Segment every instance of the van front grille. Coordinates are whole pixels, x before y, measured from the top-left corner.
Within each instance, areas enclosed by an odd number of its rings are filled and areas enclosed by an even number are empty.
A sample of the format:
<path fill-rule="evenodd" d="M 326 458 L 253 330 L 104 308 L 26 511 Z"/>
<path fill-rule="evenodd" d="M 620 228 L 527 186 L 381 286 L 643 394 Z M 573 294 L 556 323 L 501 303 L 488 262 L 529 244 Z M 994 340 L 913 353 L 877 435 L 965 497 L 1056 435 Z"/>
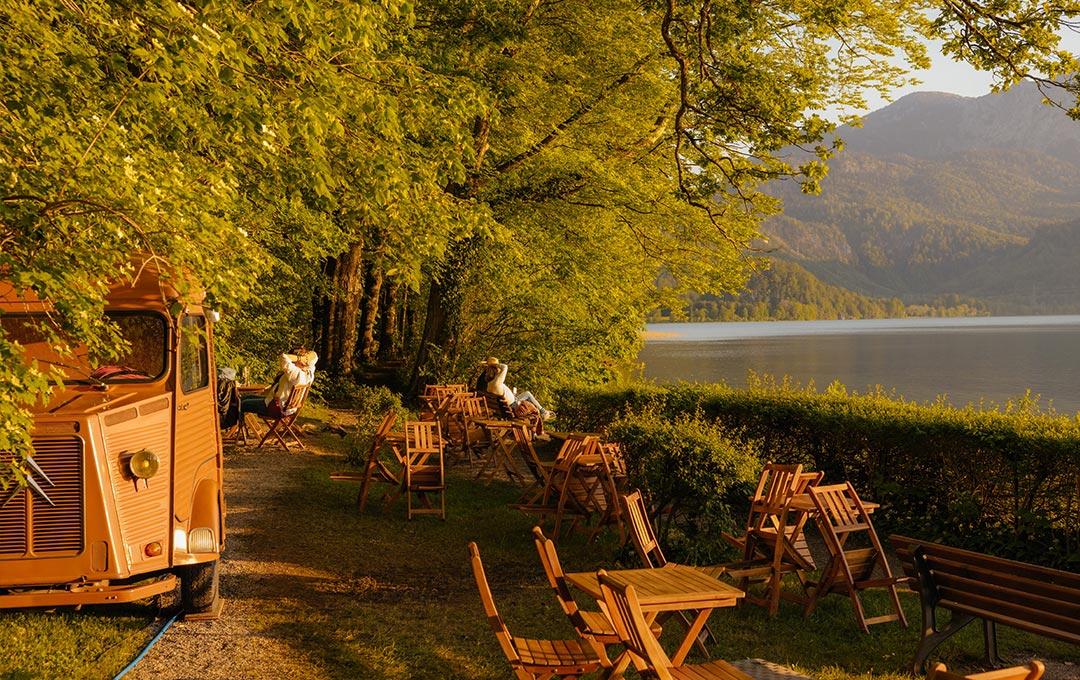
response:
<path fill-rule="evenodd" d="M 83 441 L 78 437 L 71 436 L 34 438 L 35 453 L 32 460 L 37 466 L 26 466 L 30 479 L 35 485 L 0 492 L 0 556 L 37 556 L 58 553 L 80 552 L 83 548 L 84 516 L 82 484 L 83 472 Z M 0 463 L 9 463 L 14 456 L 4 451 L 0 456 Z"/>

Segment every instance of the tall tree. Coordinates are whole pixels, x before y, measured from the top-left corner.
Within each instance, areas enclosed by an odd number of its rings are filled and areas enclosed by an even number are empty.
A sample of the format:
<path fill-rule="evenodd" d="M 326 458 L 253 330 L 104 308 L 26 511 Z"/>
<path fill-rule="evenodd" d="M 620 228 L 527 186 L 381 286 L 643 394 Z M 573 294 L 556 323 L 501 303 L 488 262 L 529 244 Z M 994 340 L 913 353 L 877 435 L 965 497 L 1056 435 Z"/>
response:
<path fill-rule="evenodd" d="M 106 280 L 129 276 L 131 253 L 145 252 L 195 276 L 227 308 L 240 313 L 231 326 L 280 353 L 282 339 L 296 324 L 268 325 L 297 314 L 295 298 L 302 297 L 310 320 L 310 294 L 323 258 L 348 251 L 355 225 L 366 225 L 365 214 L 392 220 L 393 206 L 410 206 L 436 192 L 435 200 L 416 213 L 438 216 L 438 224 L 465 223 L 437 192 L 463 152 L 451 111 L 468 109 L 476 99 L 449 91 L 432 92 L 430 79 L 412 79 L 409 64 L 387 58 L 392 32 L 408 25 L 410 3 L 391 0 L 374 6 L 346 3 L 329 12 L 316 3 L 220 3 L 137 5 L 91 0 L 87 2 L 28 3 L 0 0 L 0 22 L 6 38 L 0 43 L 0 230 L 0 275 L 54 304 L 57 343 L 81 341 L 99 358 L 113 354 L 118 338 L 101 313 Z M 51 389 L 42 370 L 19 361 L 19 349 L 0 332 L 0 355 L 7 360 L 0 392 L 0 451 L 30 452 L 28 405 Z M 430 114 L 441 123 L 432 134 L 442 145 L 403 146 L 402 100 L 411 116 Z M 341 149 L 349 152 L 344 162 L 352 173 L 362 173 L 362 190 L 349 194 L 342 189 L 357 177 L 342 170 Z M 242 316 L 263 302 L 275 312 L 260 322 Z M 18 459 L 0 475 L 1 485 L 18 476 Z M 422 229 L 400 238 L 424 246 Z M 422 147 L 423 159 L 409 155 Z"/>

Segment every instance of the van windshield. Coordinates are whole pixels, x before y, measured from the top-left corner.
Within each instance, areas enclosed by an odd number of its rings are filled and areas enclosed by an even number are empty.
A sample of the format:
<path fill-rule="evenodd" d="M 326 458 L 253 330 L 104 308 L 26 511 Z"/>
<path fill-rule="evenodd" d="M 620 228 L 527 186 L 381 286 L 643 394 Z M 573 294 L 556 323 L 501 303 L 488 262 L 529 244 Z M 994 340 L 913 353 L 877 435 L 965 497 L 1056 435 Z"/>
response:
<path fill-rule="evenodd" d="M 73 356 L 61 356 L 55 352 L 39 329 L 39 323 L 46 321 L 43 316 L 23 314 L 5 314 L 0 317 L 0 324 L 10 340 L 16 341 L 25 349 L 27 357 L 60 369 L 65 381 L 83 383 L 145 382 L 158 379 L 165 373 L 168 323 L 163 315 L 151 312 L 111 312 L 106 315 L 119 326 L 121 334 L 130 344 L 130 350 L 107 365 L 89 363 L 85 347 L 76 347 Z"/>

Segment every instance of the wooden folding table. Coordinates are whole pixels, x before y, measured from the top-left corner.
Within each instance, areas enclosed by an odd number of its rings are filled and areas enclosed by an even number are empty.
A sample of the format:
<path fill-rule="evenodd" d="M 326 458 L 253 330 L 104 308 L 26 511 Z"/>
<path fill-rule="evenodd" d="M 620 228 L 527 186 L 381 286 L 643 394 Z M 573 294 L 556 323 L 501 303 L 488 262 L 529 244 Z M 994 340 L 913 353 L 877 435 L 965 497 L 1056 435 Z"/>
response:
<path fill-rule="evenodd" d="M 672 657 L 672 663 L 677 666 L 682 664 L 714 608 L 733 607 L 745 594 L 742 590 L 709 575 L 697 568 L 686 565 L 673 565 L 663 568 L 647 568 L 607 571 L 611 575 L 635 587 L 642 610 L 650 624 L 661 611 L 695 611 L 696 615 L 677 651 Z M 566 574 L 566 581 L 602 602 L 603 598 L 596 572 L 577 572 Z"/>

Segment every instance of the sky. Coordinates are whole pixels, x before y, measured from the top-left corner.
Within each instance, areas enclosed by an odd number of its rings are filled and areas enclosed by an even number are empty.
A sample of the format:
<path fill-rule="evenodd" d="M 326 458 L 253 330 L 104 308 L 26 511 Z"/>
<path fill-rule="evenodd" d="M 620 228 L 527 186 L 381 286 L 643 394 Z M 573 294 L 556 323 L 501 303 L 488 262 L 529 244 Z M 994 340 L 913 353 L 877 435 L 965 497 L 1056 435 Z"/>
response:
<path fill-rule="evenodd" d="M 965 62 L 958 63 L 940 53 L 940 47 L 930 44 L 928 49 L 932 62 L 930 69 L 915 71 L 910 74 L 923 82 L 919 85 L 900 88 L 892 93 L 892 102 L 915 91 L 928 92 L 945 92 L 970 97 L 978 97 L 989 94 L 993 78 L 987 73 L 977 71 Z M 1063 36 L 1061 47 L 1080 54 L 1080 35 L 1067 31 Z M 869 107 L 862 114 L 885 107 L 889 102 L 869 92 L 867 98 Z"/>

